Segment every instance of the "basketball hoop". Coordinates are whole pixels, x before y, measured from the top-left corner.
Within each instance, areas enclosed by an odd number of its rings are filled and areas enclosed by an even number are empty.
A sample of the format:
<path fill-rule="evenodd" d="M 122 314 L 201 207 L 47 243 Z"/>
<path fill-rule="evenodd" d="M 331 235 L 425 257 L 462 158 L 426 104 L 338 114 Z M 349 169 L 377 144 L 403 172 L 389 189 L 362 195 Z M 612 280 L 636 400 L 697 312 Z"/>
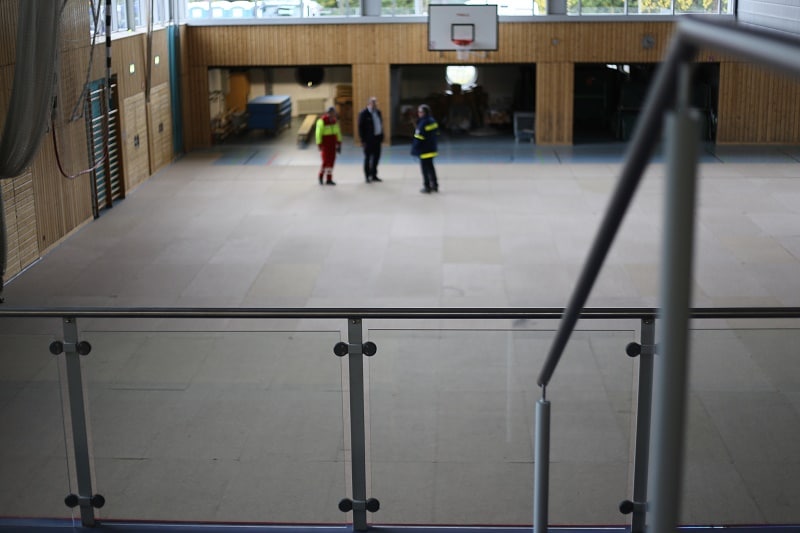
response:
<path fill-rule="evenodd" d="M 458 60 L 464 61 L 469 59 L 470 52 L 473 41 L 472 39 L 459 39 L 453 38 L 452 41 L 456 48 L 456 56 Z"/>

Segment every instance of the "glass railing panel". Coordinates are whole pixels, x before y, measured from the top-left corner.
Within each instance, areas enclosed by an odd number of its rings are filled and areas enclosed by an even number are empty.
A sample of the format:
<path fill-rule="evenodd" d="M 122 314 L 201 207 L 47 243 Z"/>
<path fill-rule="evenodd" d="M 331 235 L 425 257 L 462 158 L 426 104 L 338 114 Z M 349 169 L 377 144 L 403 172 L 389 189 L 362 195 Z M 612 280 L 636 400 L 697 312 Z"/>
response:
<path fill-rule="evenodd" d="M 551 331 L 515 330 L 370 330 L 369 339 L 377 344 L 377 354 L 369 359 L 370 464 L 371 484 L 367 495 L 382 501 L 379 513 L 371 517 L 373 523 L 491 525 L 524 525 L 532 523 L 533 449 L 533 425 L 535 406 L 542 394 L 535 382 L 555 333 Z M 609 524 L 626 522 L 617 509 L 619 502 L 627 497 L 634 361 L 625 355 L 624 347 L 635 338 L 632 331 L 575 332 L 547 394 L 552 403 L 550 524 Z"/>
<path fill-rule="evenodd" d="M 343 412 L 342 361 L 333 354 L 333 347 L 341 338 L 340 332 L 165 331 L 155 332 L 94 331 L 81 334 L 94 348 L 85 361 L 89 387 L 97 491 L 107 499 L 101 517 L 123 519 L 233 522 L 345 523 L 348 516 L 337 509 L 338 500 L 347 496 Z"/>
<path fill-rule="evenodd" d="M 712 523 L 717 524 L 800 524 L 800 452 L 800 360 L 796 347 L 800 345 L 800 329 L 692 330 L 685 474 L 680 522 L 684 524 Z"/>
<path fill-rule="evenodd" d="M 68 462 L 67 442 L 65 438 L 59 358 L 50 353 L 49 347 L 54 337 L 46 335 L 25 335 L 2 334 L 0 340 L 0 459 L 0 517 L 49 517 L 66 518 L 72 516 L 72 510 L 65 505 L 64 497 L 77 490 L 72 488 Z"/>

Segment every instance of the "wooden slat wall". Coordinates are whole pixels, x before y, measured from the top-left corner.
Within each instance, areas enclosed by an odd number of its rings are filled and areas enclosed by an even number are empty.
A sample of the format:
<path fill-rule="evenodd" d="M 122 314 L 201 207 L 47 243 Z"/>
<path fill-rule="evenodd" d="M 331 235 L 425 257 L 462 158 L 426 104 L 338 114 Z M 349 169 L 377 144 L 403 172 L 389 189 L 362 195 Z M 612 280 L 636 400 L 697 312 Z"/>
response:
<path fill-rule="evenodd" d="M 170 105 L 170 92 L 168 83 L 163 83 L 152 88 L 150 95 L 150 101 L 147 105 L 147 116 L 150 164 L 150 174 L 153 174 L 172 161 L 172 119 Z"/>
<path fill-rule="evenodd" d="M 795 144 L 800 142 L 800 84 L 796 80 L 773 74 L 756 65 L 741 63 L 722 63 L 720 70 L 720 87 L 726 87 L 725 92 L 720 88 L 717 134 L 717 144 L 743 143 L 776 144 Z"/>
<path fill-rule="evenodd" d="M 2 181 L 5 215 L 14 223 L 13 236 L 9 231 L 9 277 L 19 272 L 78 227 L 92 218 L 90 174 L 71 179 L 62 176 L 57 161 L 56 153 L 66 174 L 74 174 L 89 167 L 84 115 L 73 116 L 73 110 L 86 80 L 91 42 L 86 3 L 72 0 L 65 4 L 61 28 L 61 51 L 58 96 L 58 111 L 54 128 L 58 142 L 57 153 L 50 132 L 42 139 L 40 149 L 29 169 L 23 176 Z M 154 170 L 172 160 L 172 135 L 169 86 L 169 62 L 166 30 L 153 31 L 153 55 L 160 55 L 160 63 L 151 68 L 151 82 L 159 99 L 153 114 L 152 129 L 157 132 L 162 127 L 152 149 L 148 147 L 148 123 L 144 100 L 145 78 L 146 35 L 140 34 L 114 39 L 112 47 L 112 72 L 118 74 L 119 102 L 129 101 L 120 115 L 122 132 L 132 132 L 130 146 L 136 133 L 140 138 L 138 150 L 125 146 L 125 138 L 121 139 L 123 172 L 127 191 L 146 180 L 150 174 L 150 151 L 154 152 Z M 10 97 L 16 51 L 16 35 L 19 0 L 0 0 L 0 124 L 4 123 Z M 89 81 L 106 76 L 105 42 L 101 36 L 96 45 Z M 129 63 L 136 65 L 134 74 L 129 74 Z"/>
<path fill-rule="evenodd" d="M 210 111 L 208 101 L 208 67 L 190 67 L 185 77 L 183 97 L 184 101 L 183 121 L 184 143 L 188 152 L 195 147 L 203 147 L 210 146 L 211 140 Z"/>
<path fill-rule="evenodd" d="M 12 276 L 33 262 L 46 250 L 91 217 L 88 175 L 72 179 L 63 178 L 60 174 L 51 133 L 49 131 L 41 140 L 40 148 L 30 167 L 21 176 L 3 181 L 4 211 L 8 220 L 13 217 L 14 227 L 9 233 L 9 267 L 8 276 Z M 69 2 L 64 9 L 62 23 L 57 117 L 53 128 L 59 140 L 58 156 L 66 173 L 76 173 L 87 168 L 88 158 L 81 105 L 77 109 L 77 116 L 72 114 L 79 99 L 88 64 L 88 22 L 83 5 L 77 2 Z M 16 29 L 19 3 L 14 0 L 3 0 L 0 4 L 0 60 L 3 64 L 1 96 L 0 123 L 4 123 L 10 96 L 16 53 Z"/>
<path fill-rule="evenodd" d="M 169 71 L 169 62 L 167 34 L 166 30 L 153 31 L 152 42 L 152 54 L 153 58 L 151 64 L 151 88 L 170 82 Z M 159 64 L 155 64 L 155 57 L 159 56 Z"/>
<path fill-rule="evenodd" d="M 125 191 L 131 191 L 145 181 L 150 175 L 150 164 L 148 134 L 147 112 L 144 93 L 140 92 L 122 100 L 121 113 L 123 120 L 121 124 L 122 154 L 124 163 Z"/>
<path fill-rule="evenodd" d="M 4 213 L 6 226 L 7 246 L 8 253 L 6 274 L 9 278 L 15 275 L 39 257 L 39 252 L 37 240 L 36 221 L 32 173 L 28 170 L 16 178 L 2 180 L 0 184 L 2 188 Z"/>
<path fill-rule="evenodd" d="M 92 217 L 90 174 L 76 175 L 88 168 L 89 164 L 83 109 L 84 104 L 82 90 L 87 75 L 89 52 L 89 24 L 84 7 L 77 2 L 68 2 L 64 8 L 61 26 L 61 49 L 57 114 L 54 125 L 55 143 L 51 131 L 43 138 L 38 155 L 32 167 L 32 177 L 39 251 L 42 253 L 59 242 L 74 229 Z"/>
<path fill-rule="evenodd" d="M 192 69 L 186 93 L 190 108 L 187 112 L 193 122 L 185 125 L 189 147 L 209 146 L 211 137 L 207 107 L 206 71 L 209 66 L 278 66 L 308 64 L 351 64 L 356 113 L 373 86 L 387 88 L 384 94 L 376 94 L 383 103 L 389 102 L 389 65 L 394 64 L 448 64 L 456 61 L 455 52 L 431 52 L 427 50 L 427 25 L 421 24 L 345 25 L 271 26 L 189 27 L 188 47 Z M 499 51 L 473 54 L 470 63 L 518 63 L 559 62 L 558 68 L 544 67 L 554 82 L 566 82 L 567 86 L 557 85 L 539 95 L 538 104 L 549 111 L 539 113 L 542 121 L 538 142 L 571 143 L 572 115 L 572 75 L 567 73 L 576 61 L 610 61 L 623 54 L 626 61 L 655 62 L 660 58 L 673 27 L 670 22 L 658 23 L 625 23 L 635 30 L 626 34 L 619 31 L 619 23 L 566 24 L 542 23 L 507 23 L 499 26 Z M 641 47 L 641 37 L 647 33 L 656 36 L 656 47 L 646 50 Z M 307 46 L 286 48 L 284 42 L 304 42 Z M 606 42 L 602 47 L 582 43 Z M 337 47 L 325 46 L 324 42 L 337 42 Z M 546 123 L 558 128 L 549 132 Z M 371 54 L 360 53 L 365 48 L 370 48 Z"/>
<path fill-rule="evenodd" d="M 16 40 L 17 34 L 18 3 L 17 0 L 0 0 L 0 27 L 4 31 L 0 31 L 0 66 L 12 65 L 15 61 Z"/>
<path fill-rule="evenodd" d="M 187 74 L 184 90 L 186 119 L 184 126 L 187 149 L 210 146 L 211 136 L 207 100 L 207 70 L 209 66 L 260 66 L 351 65 L 356 110 L 360 109 L 365 93 L 376 92 L 361 86 L 389 87 L 390 64 L 447 64 L 456 62 L 455 52 L 432 52 L 427 50 L 427 26 L 422 23 L 397 23 L 393 24 L 354 24 L 255 26 L 203 26 L 186 28 Z M 610 22 L 598 20 L 575 22 L 524 22 L 499 24 L 498 51 L 473 54 L 469 63 L 536 63 L 537 69 L 537 143 L 572 143 L 572 71 L 575 63 L 658 63 L 664 55 L 674 29 L 672 21 L 638 21 Z M 741 95 L 720 108 L 721 142 L 752 142 L 755 122 L 758 142 L 800 143 L 794 118 L 787 124 L 755 116 L 750 95 L 740 91 L 743 87 L 774 99 L 773 109 L 781 109 L 793 116 L 797 113 L 797 90 L 769 74 L 761 74 L 763 86 L 749 81 L 749 73 L 728 64 L 734 60 L 701 52 L 698 61 L 719 61 L 724 66 L 720 89 L 720 99 L 727 98 L 726 91 Z M 729 128 L 725 121 L 745 120 L 750 127 Z M 655 46 L 646 49 L 641 43 L 646 35 L 654 38 Z M 741 115 L 739 119 L 722 116 L 734 110 Z M 385 105 L 389 95 L 376 94 Z M 543 75 L 554 85 L 545 88 Z"/>
<path fill-rule="evenodd" d="M 389 66 L 385 64 L 377 64 L 364 65 L 353 65 L 352 75 L 354 79 L 359 79 L 360 83 L 353 86 L 353 112 L 354 138 L 357 138 L 357 123 L 358 113 L 365 108 L 370 97 L 375 96 L 378 100 L 378 108 L 382 110 L 383 130 L 388 133 L 392 131 L 392 114 L 389 108 L 390 99 L 389 74 Z"/>
<path fill-rule="evenodd" d="M 112 42 L 112 71 L 118 74 L 119 94 L 120 101 L 137 94 L 143 94 L 145 90 L 145 70 L 146 36 L 142 34 L 137 34 L 124 39 L 117 39 Z M 129 68 L 133 63 L 135 73 L 131 74 Z"/>
<path fill-rule="evenodd" d="M 563 62 L 556 63 L 544 62 L 537 64 L 536 104 L 535 136 L 537 144 L 572 144 L 574 77 L 574 64 Z"/>

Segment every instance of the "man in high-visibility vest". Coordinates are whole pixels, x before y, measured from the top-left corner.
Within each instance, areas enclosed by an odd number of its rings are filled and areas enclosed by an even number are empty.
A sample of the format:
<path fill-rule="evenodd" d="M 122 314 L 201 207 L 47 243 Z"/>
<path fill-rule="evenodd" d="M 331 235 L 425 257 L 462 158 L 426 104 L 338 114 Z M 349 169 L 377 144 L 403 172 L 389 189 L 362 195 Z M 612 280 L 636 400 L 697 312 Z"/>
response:
<path fill-rule="evenodd" d="M 333 169 L 337 153 L 341 153 L 342 136 L 338 122 L 335 108 L 332 106 L 316 121 L 316 143 L 319 148 L 322 160 L 322 164 L 319 173 L 319 182 L 321 186 L 324 182 L 328 185 L 335 185 L 332 176 Z"/>

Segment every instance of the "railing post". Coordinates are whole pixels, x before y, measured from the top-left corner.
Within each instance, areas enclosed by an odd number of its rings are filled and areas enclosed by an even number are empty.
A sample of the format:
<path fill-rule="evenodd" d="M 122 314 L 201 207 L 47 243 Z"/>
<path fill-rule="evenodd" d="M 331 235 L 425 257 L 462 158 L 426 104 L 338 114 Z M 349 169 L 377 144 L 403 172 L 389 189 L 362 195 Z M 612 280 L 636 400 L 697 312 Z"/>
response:
<path fill-rule="evenodd" d="M 353 503 L 366 501 L 366 446 L 364 404 L 362 338 L 362 319 L 348 319 L 348 337 L 349 349 L 348 353 L 349 371 L 351 440 L 352 483 Z M 353 513 L 353 527 L 355 531 L 365 531 L 367 528 L 366 509 L 357 509 L 354 504 Z"/>
<path fill-rule="evenodd" d="M 700 140 L 698 112 L 689 109 L 691 65 L 684 61 L 680 74 L 676 111 L 669 116 L 667 125 L 668 159 L 664 216 L 664 238 L 661 258 L 663 266 L 660 285 L 661 314 L 659 318 L 659 353 L 655 361 L 653 397 L 653 425 L 651 437 L 649 486 L 648 529 L 649 533 L 675 533 L 679 517 L 685 431 L 690 308 L 691 301 L 697 161 L 697 151 Z"/>
<path fill-rule="evenodd" d="M 74 450 L 75 470 L 77 481 L 77 495 L 71 494 L 65 499 L 65 503 L 71 507 L 79 506 L 82 525 L 86 527 L 92 527 L 96 524 L 93 507 L 102 507 L 104 501 L 101 495 L 93 495 L 91 469 L 86 418 L 86 407 L 84 395 L 80 357 L 89 353 L 90 347 L 88 343 L 79 343 L 78 339 L 77 320 L 71 317 L 63 317 L 64 344 L 56 343 L 51 344 L 51 352 L 58 354 L 63 350 L 65 357 L 67 388 L 67 394 L 71 422 L 72 440 Z"/>
<path fill-rule="evenodd" d="M 631 533 L 644 533 L 646 525 L 648 469 L 649 457 L 651 415 L 653 368 L 653 361 L 655 353 L 655 321 L 651 317 L 641 320 L 641 343 L 631 348 L 632 344 L 627 351 L 628 355 L 634 357 L 639 356 L 639 370 L 633 468 L 634 472 L 633 481 L 633 501 L 623 501 L 619 509 L 624 513 L 631 513 Z"/>
<path fill-rule="evenodd" d="M 339 342 L 334 348 L 334 353 L 341 357 L 348 354 L 349 372 L 351 452 L 352 499 L 342 499 L 339 503 L 339 509 L 344 512 L 353 511 L 353 531 L 364 531 L 368 529 L 366 512 L 378 512 L 380 504 L 377 499 L 366 497 L 366 445 L 363 364 L 362 355 L 371 356 L 376 353 L 376 346 L 373 342 L 362 343 L 362 320 L 358 318 L 349 318 L 348 323 L 348 343 Z"/>
<path fill-rule="evenodd" d="M 534 515 L 533 519 L 534 533 L 546 533 L 548 526 L 549 470 L 550 428 L 550 403 L 545 396 L 545 387 L 542 385 L 542 397 L 536 404 L 535 432 L 534 469 Z"/>

